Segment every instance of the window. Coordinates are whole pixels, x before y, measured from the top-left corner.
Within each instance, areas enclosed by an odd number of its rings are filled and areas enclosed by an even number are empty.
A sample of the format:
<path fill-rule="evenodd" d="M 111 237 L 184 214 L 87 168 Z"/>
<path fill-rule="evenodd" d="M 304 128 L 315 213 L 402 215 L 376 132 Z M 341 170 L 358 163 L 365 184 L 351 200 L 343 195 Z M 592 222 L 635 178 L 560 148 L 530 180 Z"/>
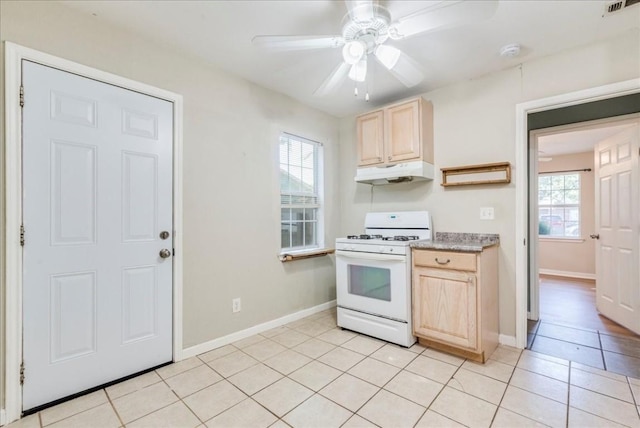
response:
<path fill-rule="evenodd" d="M 580 238 L 580 174 L 574 173 L 572 174 L 544 175 L 539 176 L 538 189 L 539 217 L 539 235 L 554 238 Z"/>
<path fill-rule="evenodd" d="M 289 134 L 282 133 L 280 137 L 279 154 L 280 182 L 281 214 L 281 251 L 289 251 L 304 250 L 320 248 L 323 244 L 322 201 L 322 144 Z"/>

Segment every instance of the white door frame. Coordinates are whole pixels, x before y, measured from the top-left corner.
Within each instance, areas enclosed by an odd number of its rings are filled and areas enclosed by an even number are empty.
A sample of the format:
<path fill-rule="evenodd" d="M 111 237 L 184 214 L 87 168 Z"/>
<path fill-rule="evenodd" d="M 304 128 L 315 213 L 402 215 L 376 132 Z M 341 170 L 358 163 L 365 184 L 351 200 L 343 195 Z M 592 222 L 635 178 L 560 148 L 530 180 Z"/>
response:
<path fill-rule="evenodd" d="M 514 166 L 516 182 L 516 232 L 515 237 L 516 259 L 516 312 L 516 346 L 523 349 L 526 345 L 527 335 L 527 313 L 528 277 L 527 270 L 529 263 L 527 235 L 528 227 L 527 217 L 528 213 L 528 202 L 527 197 L 529 185 L 528 180 L 528 114 L 596 101 L 640 92 L 640 78 L 630 80 L 550 97 L 521 103 L 516 105 L 516 126 L 515 147 L 516 157 Z"/>
<path fill-rule="evenodd" d="M 5 398 L 6 424 L 21 417 L 22 405 L 22 391 L 20 383 L 20 367 L 22 359 L 22 275 L 23 262 L 20 241 L 20 227 L 22 219 L 22 157 L 21 153 L 22 135 L 22 110 L 20 106 L 20 89 L 22 77 L 21 64 L 23 60 L 27 60 L 166 100 L 173 103 L 173 219 L 174 235 L 173 240 L 175 252 L 173 259 L 173 359 L 178 362 L 182 357 L 182 218 L 182 119 L 183 105 L 182 96 L 174 93 L 63 59 L 9 42 L 5 42 L 5 157 L 4 161 L 5 199 L 5 244 L 4 251 L 6 312 L 5 337 Z"/>

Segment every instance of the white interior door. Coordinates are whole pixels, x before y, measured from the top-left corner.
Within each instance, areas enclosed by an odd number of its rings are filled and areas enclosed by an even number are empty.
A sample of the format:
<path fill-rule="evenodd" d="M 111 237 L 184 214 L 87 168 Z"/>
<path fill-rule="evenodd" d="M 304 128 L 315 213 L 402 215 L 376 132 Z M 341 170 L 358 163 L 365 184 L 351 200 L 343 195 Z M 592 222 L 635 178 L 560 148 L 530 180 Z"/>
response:
<path fill-rule="evenodd" d="M 23 60 L 23 83 L 25 94 L 23 113 L 23 222 L 25 230 L 25 244 L 23 250 L 23 321 L 25 378 L 23 388 L 23 409 L 27 410 L 172 360 L 172 104 L 166 101 Z M 170 233 L 166 239 L 159 238 L 162 230 Z M 164 258 L 160 256 L 161 249 L 168 249 Z"/>
<path fill-rule="evenodd" d="M 636 125 L 627 130 L 599 143 L 595 149 L 596 189 L 596 237 L 596 303 L 598 311 L 605 316 L 640 335 L 640 273 L 639 268 L 640 214 L 639 210 L 640 188 L 639 162 L 640 152 L 640 125 Z"/>

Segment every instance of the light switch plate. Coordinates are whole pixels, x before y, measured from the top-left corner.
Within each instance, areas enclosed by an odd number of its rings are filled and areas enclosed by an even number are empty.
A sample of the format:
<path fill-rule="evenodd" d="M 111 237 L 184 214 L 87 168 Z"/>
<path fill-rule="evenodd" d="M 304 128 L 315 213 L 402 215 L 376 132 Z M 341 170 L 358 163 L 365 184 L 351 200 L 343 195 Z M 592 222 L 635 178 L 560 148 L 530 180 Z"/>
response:
<path fill-rule="evenodd" d="M 495 218 L 494 215 L 494 208 L 492 207 L 481 207 L 480 210 L 480 219 L 483 220 L 492 220 Z"/>

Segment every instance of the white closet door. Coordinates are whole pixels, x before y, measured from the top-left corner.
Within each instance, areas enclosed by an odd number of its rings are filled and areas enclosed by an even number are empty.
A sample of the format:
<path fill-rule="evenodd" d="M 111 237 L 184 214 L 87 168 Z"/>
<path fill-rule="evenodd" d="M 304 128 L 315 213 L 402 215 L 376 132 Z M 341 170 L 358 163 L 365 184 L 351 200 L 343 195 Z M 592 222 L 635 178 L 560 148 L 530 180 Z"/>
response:
<path fill-rule="evenodd" d="M 596 304 L 600 313 L 636 333 L 640 334 L 640 272 L 639 268 L 640 222 L 640 175 L 639 171 L 640 143 L 640 126 L 636 125 L 630 129 L 607 139 L 597 145 L 595 149 L 596 183 L 596 227 L 598 238 L 596 242 Z"/>
<path fill-rule="evenodd" d="M 172 360 L 172 103 L 24 60 L 23 71 L 25 102 L 23 111 L 23 223 L 25 228 L 23 300 L 24 350 L 25 377 L 23 389 L 23 408 L 27 410 Z M 160 237 L 162 231 L 170 232 L 166 240 Z"/>

